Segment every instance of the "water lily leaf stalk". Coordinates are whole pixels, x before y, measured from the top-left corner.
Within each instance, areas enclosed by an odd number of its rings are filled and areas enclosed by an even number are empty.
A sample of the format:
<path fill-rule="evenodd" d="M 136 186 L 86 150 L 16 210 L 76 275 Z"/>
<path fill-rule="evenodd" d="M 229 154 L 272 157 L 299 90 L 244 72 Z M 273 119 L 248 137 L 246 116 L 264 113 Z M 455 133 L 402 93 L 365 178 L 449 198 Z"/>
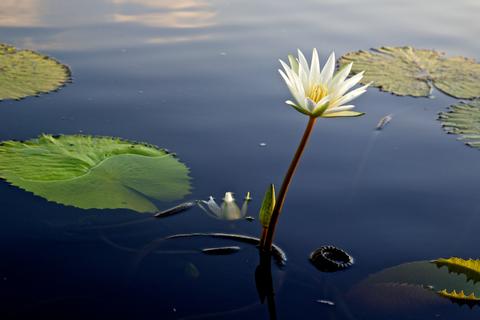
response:
<path fill-rule="evenodd" d="M 270 218 L 269 224 L 266 230 L 262 235 L 261 244 L 261 251 L 270 251 L 272 244 L 275 231 L 278 220 L 285 201 L 286 195 L 288 191 L 291 181 L 297 168 L 302 155 L 312 132 L 317 119 L 316 117 L 310 117 L 308 123 L 301 140 L 290 165 L 283 181 L 277 198 Z"/>

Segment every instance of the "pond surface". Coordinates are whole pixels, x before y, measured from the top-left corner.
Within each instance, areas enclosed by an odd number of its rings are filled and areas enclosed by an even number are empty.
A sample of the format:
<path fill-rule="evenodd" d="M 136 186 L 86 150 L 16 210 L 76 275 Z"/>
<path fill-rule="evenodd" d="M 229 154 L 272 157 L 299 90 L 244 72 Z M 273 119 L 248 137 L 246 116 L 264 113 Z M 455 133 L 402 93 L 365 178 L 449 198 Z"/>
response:
<path fill-rule="evenodd" d="M 248 190 L 253 197 L 248 214 L 256 216 L 269 182 L 279 186 L 308 119 L 284 104 L 289 94 L 277 71 L 279 59 L 299 48 L 307 52 L 317 46 L 323 61 L 333 49 L 339 55 L 350 51 L 385 45 L 405 45 L 442 50 L 449 54 L 480 58 L 479 2 L 475 0 L 442 1 L 434 0 L 309 0 L 293 1 L 207 0 L 1 0 L 0 21 L 3 42 L 49 54 L 72 67 L 73 83 L 54 94 L 0 103 L 0 140 L 33 138 L 42 133 L 107 135 L 151 143 L 174 151 L 191 170 L 193 192 L 184 200 L 219 198 L 231 190 L 240 200 Z M 480 309 L 445 302 L 421 307 L 413 302 L 395 310 L 359 303 L 351 289 L 359 282 L 382 269 L 407 262 L 453 256 L 478 257 L 480 153 L 445 134 L 435 116 L 456 100 L 434 91 L 435 99 L 392 96 L 373 88 L 354 102 L 359 110 L 368 113 L 362 117 L 319 121 L 293 182 L 277 231 L 276 243 L 288 253 L 288 263 L 282 268 L 272 265 L 277 318 L 282 319 L 478 319 Z M 259 236 L 259 222 L 214 220 L 198 208 L 161 220 L 127 210 L 85 210 L 54 204 L 2 182 L 0 186 L 0 314 L 2 319 L 27 319 L 42 317 L 57 319 L 113 318 L 124 319 L 269 319 L 268 307 L 259 303 L 254 274 L 259 260 L 256 248 L 242 244 L 239 253 L 222 256 L 203 255 L 198 250 L 206 247 L 239 245 L 233 241 L 198 238 L 157 241 L 171 234 L 193 232 L 226 232 Z M 331 243 L 353 254 L 357 264 L 342 273 L 322 273 L 309 264 L 308 255 L 317 247 Z M 373 131 L 378 120 L 389 113 L 394 119 L 381 131 Z M 335 306 L 316 302 L 321 299 L 335 301 Z M 157 203 L 159 208 L 167 208 L 178 203 Z"/>

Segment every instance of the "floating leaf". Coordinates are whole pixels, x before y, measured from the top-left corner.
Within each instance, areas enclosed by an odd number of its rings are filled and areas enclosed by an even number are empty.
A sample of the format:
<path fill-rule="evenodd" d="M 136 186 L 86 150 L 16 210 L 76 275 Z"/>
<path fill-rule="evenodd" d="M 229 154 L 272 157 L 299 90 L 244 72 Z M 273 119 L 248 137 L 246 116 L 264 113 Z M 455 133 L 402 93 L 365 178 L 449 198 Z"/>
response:
<path fill-rule="evenodd" d="M 462 289 L 458 294 L 454 289 L 452 292 L 448 292 L 446 289 L 440 291 L 437 293 L 441 296 L 449 299 L 460 304 L 471 304 L 471 305 L 475 304 L 480 303 L 480 298 L 476 297 L 474 293 L 472 293 L 469 295 L 465 295 L 464 291 Z"/>
<path fill-rule="evenodd" d="M 460 135 L 459 141 L 460 140 L 464 141 L 466 145 L 476 148 L 480 148 L 480 99 L 467 102 L 461 102 L 458 104 L 451 106 L 449 111 L 439 113 L 439 118 L 445 131 L 450 134 L 456 134 Z"/>
<path fill-rule="evenodd" d="M 51 58 L 29 50 L 17 50 L 15 47 L 4 44 L 0 44 L 0 100 L 9 99 L 20 99 L 29 96 L 37 95 L 41 93 L 47 93 L 57 89 L 71 79 L 68 67 Z"/>
<path fill-rule="evenodd" d="M 166 151 L 150 145 L 126 141 L 117 138 L 84 136 L 76 135 L 64 136 L 41 135 L 39 138 L 23 142 L 17 141 L 5 141 L 0 144 L 0 177 L 12 184 L 54 202 L 86 209 L 93 208 L 103 209 L 126 208 L 141 212 L 156 212 L 157 208 L 148 198 L 170 201 L 182 198 L 189 193 L 190 185 L 187 167 Z"/>
<path fill-rule="evenodd" d="M 399 306 L 404 306 L 407 301 L 411 305 L 426 303 L 430 304 L 441 303 L 440 297 L 447 297 L 447 292 L 453 297 L 452 302 L 459 302 L 461 295 L 454 296 L 458 292 L 465 292 L 470 298 L 472 294 L 476 297 L 480 297 L 480 286 L 470 281 L 466 271 L 470 269 L 472 264 L 463 262 L 466 260 L 456 259 L 439 259 L 432 262 L 428 261 L 422 261 L 407 263 L 383 270 L 370 276 L 355 287 L 352 291 L 355 297 L 373 303 L 375 307 L 379 307 L 379 301 L 383 302 L 381 307 L 386 308 L 395 308 Z M 440 268 L 439 265 L 457 266 L 462 266 L 463 269 L 458 269 L 453 273 L 446 268 Z M 419 301 L 412 301 L 411 297 L 413 292 Z"/>
<path fill-rule="evenodd" d="M 271 184 L 268 188 L 264 196 L 264 197 L 260 211 L 259 216 L 260 221 L 263 227 L 266 228 L 269 226 L 270 221 L 273 210 L 275 206 L 276 201 L 275 196 L 275 189 L 274 184 Z"/>
<path fill-rule="evenodd" d="M 467 281 L 472 281 L 475 283 L 480 282 L 480 260 L 468 259 L 470 260 L 465 260 L 461 258 L 452 257 L 447 259 L 442 258 L 432 261 L 435 264 L 439 267 L 447 267 L 448 271 L 458 274 L 463 274 L 467 277 Z"/>
<path fill-rule="evenodd" d="M 359 51 L 346 54 L 340 60 L 341 65 L 353 62 L 352 73 L 365 72 L 362 83 L 373 82 L 373 86 L 378 87 L 382 90 L 403 96 L 407 95 L 414 96 L 429 96 L 433 86 L 452 97 L 470 99 L 480 96 L 480 65 L 472 59 L 461 57 L 446 57 L 444 53 L 431 50 L 418 49 L 407 47 L 383 47 L 369 51 Z"/>

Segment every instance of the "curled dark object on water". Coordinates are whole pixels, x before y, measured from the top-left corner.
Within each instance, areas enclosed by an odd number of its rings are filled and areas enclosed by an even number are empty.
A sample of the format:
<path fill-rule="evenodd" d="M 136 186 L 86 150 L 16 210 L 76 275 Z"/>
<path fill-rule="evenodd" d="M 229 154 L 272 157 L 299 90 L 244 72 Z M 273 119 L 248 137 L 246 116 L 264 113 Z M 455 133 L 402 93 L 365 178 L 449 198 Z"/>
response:
<path fill-rule="evenodd" d="M 348 253 L 341 249 L 330 245 L 322 246 L 311 253 L 310 258 L 311 263 L 319 270 L 325 272 L 333 272 L 345 269 L 353 265 L 354 259 Z"/>
<path fill-rule="evenodd" d="M 187 234 L 178 234 L 165 237 L 164 240 L 174 239 L 178 238 L 197 237 L 207 237 L 227 239 L 255 245 L 259 245 L 260 239 L 255 237 L 243 235 L 236 234 L 220 233 L 191 233 Z M 285 253 L 281 248 L 274 244 L 273 243 L 271 254 L 275 260 L 278 266 L 284 266 L 287 260 L 287 257 Z"/>
<path fill-rule="evenodd" d="M 240 247 L 236 246 L 223 246 L 225 247 L 220 247 L 208 248 L 202 249 L 202 253 L 209 255 L 226 255 L 238 252 L 239 250 L 240 252 Z"/>
<path fill-rule="evenodd" d="M 167 217 L 176 214 L 187 210 L 191 208 L 196 205 L 198 201 L 196 199 L 195 201 L 191 201 L 180 204 L 176 206 L 160 212 L 154 214 L 154 217 L 159 218 Z"/>

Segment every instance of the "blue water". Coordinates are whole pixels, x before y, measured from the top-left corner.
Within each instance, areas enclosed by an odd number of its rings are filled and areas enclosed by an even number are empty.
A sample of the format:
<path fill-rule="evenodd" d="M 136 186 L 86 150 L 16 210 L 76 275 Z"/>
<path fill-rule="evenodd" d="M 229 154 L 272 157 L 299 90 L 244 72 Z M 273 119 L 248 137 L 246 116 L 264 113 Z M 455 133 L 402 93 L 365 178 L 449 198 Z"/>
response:
<path fill-rule="evenodd" d="M 270 182 L 279 186 L 308 119 L 283 104 L 289 93 L 277 72 L 279 61 L 298 48 L 308 52 L 316 46 L 324 60 L 333 49 L 339 55 L 350 51 L 385 45 L 410 45 L 421 48 L 434 48 L 449 54 L 480 58 L 479 1 L 347 0 L 338 1 L 163 0 L 1 0 L 0 5 L 1 41 L 54 56 L 71 67 L 74 81 L 55 94 L 0 103 L 0 140 L 33 138 L 42 133 L 106 135 L 147 142 L 173 150 L 191 170 L 193 192 L 187 199 L 221 198 L 226 191 L 233 191 L 240 199 L 249 190 L 253 196 L 249 214 L 256 216 L 263 193 Z M 359 305 L 349 291 L 369 274 L 406 262 L 452 256 L 478 257 L 476 240 L 480 218 L 479 194 L 480 172 L 480 153 L 445 134 L 435 116 L 457 100 L 434 91 L 435 99 L 392 96 L 373 88 L 354 102 L 366 115 L 360 118 L 319 120 L 293 183 L 277 231 L 276 243 L 286 251 L 289 259 L 285 268 L 272 267 L 277 317 L 281 319 L 478 319 L 480 310 L 450 303 L 379 312 L 375 305 Z M 182 239 L 159 242 L 153 241 L 175 233 L 215 231 L 259 235 L 259 222 L 214 220 L 197 208 L 176 216 L 157 221 L 129 210 L 84 210 L 52 203 L 0 182 L 0 314 L 3 319 L 29 319 L 40 317 L 55 319 L 115 318 L 120 319 L 269 319 L 268 307 L 260 304 L 253 277 L 259 258 L 254 247 L 244 245 L 239 253 L 227 256 L 207 256 L 194 251 L 208 246 L 235 245 L 226 240 Z M 335 244 L 357 258 L 353 269 L 328 275 L 317 270 L 308 262 L 309 252 L 324 244 Z M 393 113 L 393 119 L 382 132 L 373 131 L 379 119 Z M 333 300 L 335 307 L 316 303 L 318 299 Z M 168 208 L 173 203 L 157 203 L 160 208 Z"/>

